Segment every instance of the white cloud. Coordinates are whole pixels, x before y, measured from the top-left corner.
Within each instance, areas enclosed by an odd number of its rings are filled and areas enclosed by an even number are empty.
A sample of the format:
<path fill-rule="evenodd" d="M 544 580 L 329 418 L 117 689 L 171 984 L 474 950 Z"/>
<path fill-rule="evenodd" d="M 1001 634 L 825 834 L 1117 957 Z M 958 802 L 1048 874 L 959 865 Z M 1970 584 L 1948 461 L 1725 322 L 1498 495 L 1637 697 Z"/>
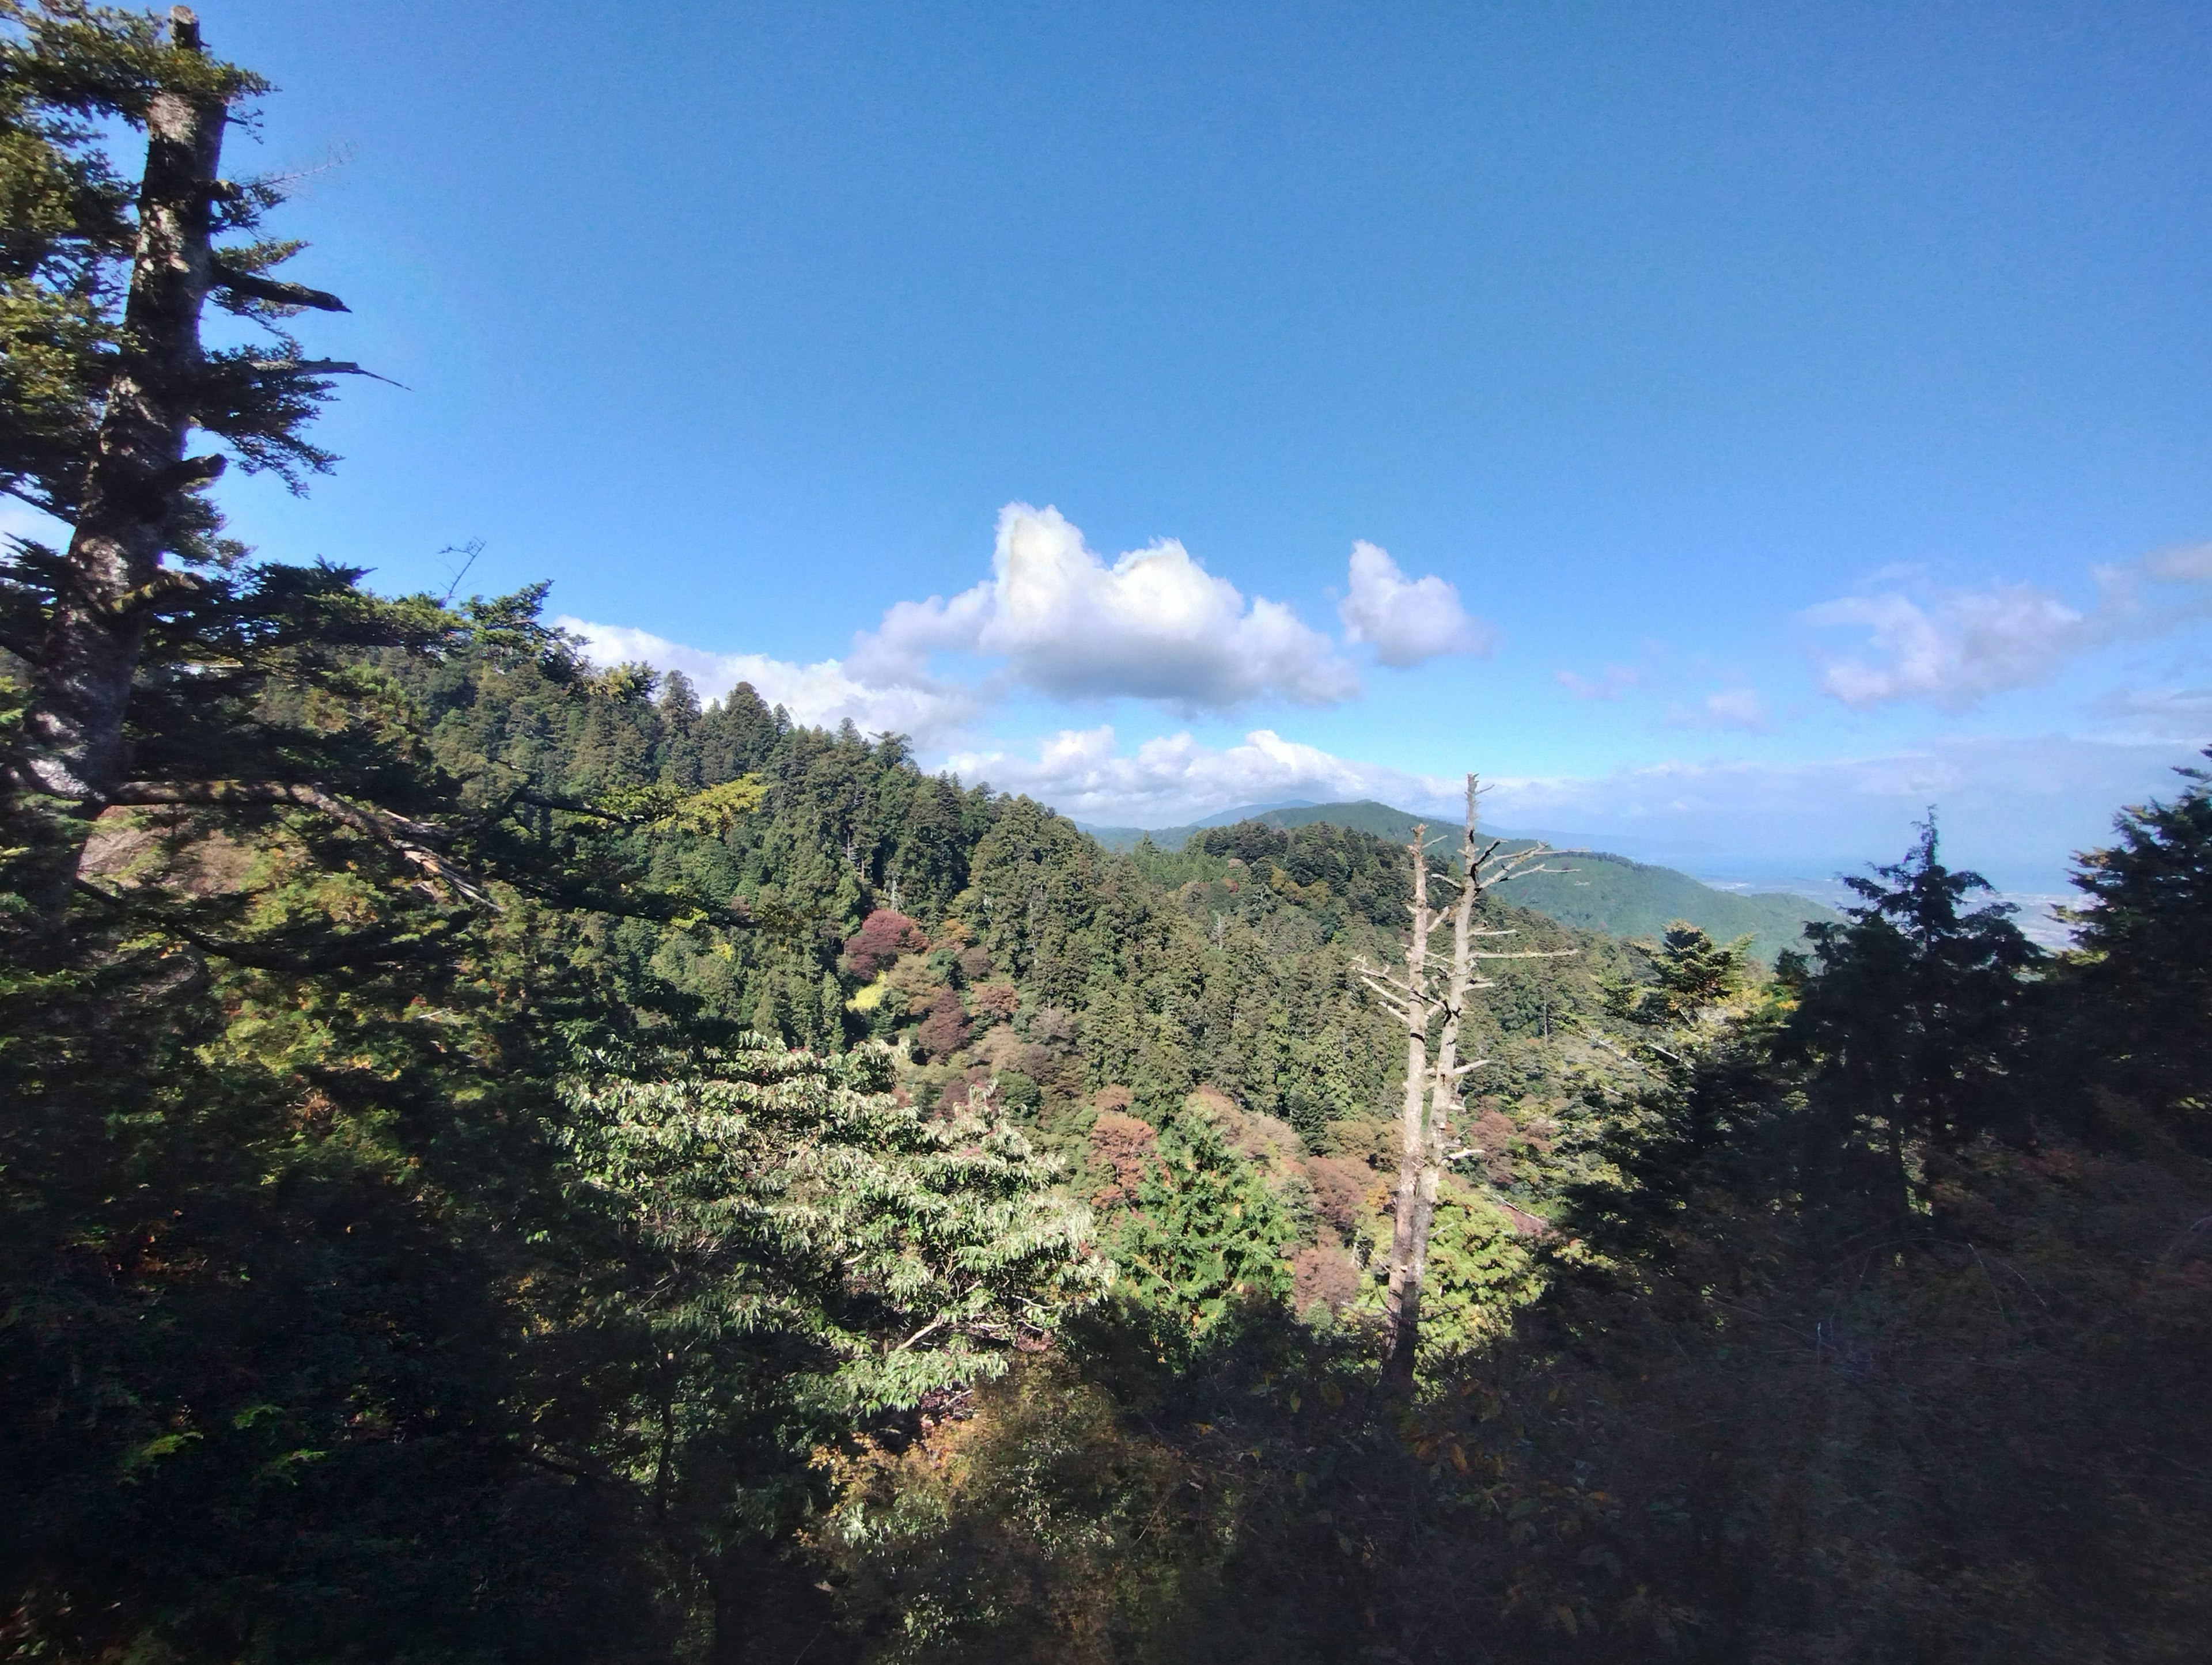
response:
<path fill-rule="evenodd" d="M 2106 725 L 2106 732 L 2114 737 L 2138 742 L 2179 741 L 2199 744 L 2212 737 L 2212 685 L 2122 688 L 2110 691 L 2093 705 L 2093 713 Z"/>
<path fill-rule="evenodd" d="M 1337 609 L 1348 641 L 1372 647 L 1380 663 L 1406 668 L 1448 653 L 1488 653 L 1496 643 L 1495 628 L 1466 613 L 1455 586 L 1433 574 L 1409 581 L 1385 550 L 1364 540 L 1355 543 L 1349 562 L 1349 590 Z"/>
<path fill-rule="evenodd" d="M 568 618 L 557 622 L 584 638 L 596 662 L 635 659 L 685 673 L 712 697 L 743 680 L 809 724 L 852 720 L 865 729 L 904 732 L 925 746 L 950 744 L 954 732 L 1016 686 L 1066 701 L 1128 696 L 1188 713 L 1225 710 L 1271 696 L 1311 707 L 1340 702 L 1359 693 L 1358 673 L 1327 636 L 1306 625 L 1288 605 L 1240 592 L 1228 580 L 1206 572 L 1178 541 L 1163 540 L 1106 563 L 1058 509 L 1012 502 L 1000 513 L 991 576 L 955 596 L 894 603 L 874 630 L 859 632 L 847 657 L 801 665 L 756 654 L 710 653 L 629 627 Z M 1389 664 L 1411 664 L 1437 653 L 1482 650 L 1489 629 L 1467 617 L 1450 586 L 1432 576 L 1408 582 L 1381 550 L 1362 543 L 1352 556 L 1352 593 L 1343 607 L 1351 635 Z M 938 654 L 970 655 L 986 664 L 965 683 L 936 674 Z"/>
<path fill-rule="evenodd" d="M 1773 724 L 1764 698 L 1754 690 L 1741 686 L 1713 693 L 1698 703 L 1694 721 L 1698 726 L 1757 732 L 1769 732 Z"/>
<path fill-rule="evenodd" d="M 741 682 L 749 684 L 768 705 L 782 705 L 797 721 L 811 726 L 834 726 L 848 718 L 865 732 L 898 732 L 926 745 L 939 740 L 975 714 L 977 702 L 965 690 L 927 685 L 872 685 L 852 677 L 846 666 L 833 659 L 803 665 L 752 653 L 719 654 L 673 642 L 643 630 L 562 617 L 552 623 L 583 639 L 585 656 L 601 666 L 634 660 L 686 675 L 708 699 L 721 697 Z"/>
<path fill-rule="evenodd" d="M 1492 810 L 1503 826 L 1565 829 L 1595 845 L 1709 873 L 1726 866 L 1735 877 L 1790 872 L 1807 878 L 1900 854 L 1917 816 L 1936 805 L 1952 859 L 2024 889 L 2056 889 L 2070 852 L 2108 842 L 2112 815 L 2121 805 L 2176 790 L 2172 768 L 2192 761 L 2188 744 L 2130 744 L 2051 737 L 1945 739 L 1905 753 L 1789 763 L 1675 760 L 1595 776 L 1496 778 Z"/>
<path fill-rule="evenodd" d="M 2212 544 L 2161 550 L 2135 562 L 2092 568 L 2100 596 L 2086 611 L 2027 583 L 1942 590 L 1916 598 L 1899 591 L 1840 599 L 1809 609 L 1801 617 L 1816 628 L 1857 628 L 1867 632 L 1869 653 L 1824 653 L 1820 682 L 1824 690 L 1849 706 L 1864 708 L 1896 701 L 1923 701 L 1953 712 L 1968 710 L 1991 695 L 2040 684 L 2079 655 L 2127 638 L 2154 635 L 2179 627 L 2212 611 Z M 2186 593 L 2145 597 L 2145 584 L 2185 586 Z"/>
<path fill-rule="evenodd" d="M 1358 693 L 1358 678 L 1326 637 L 1305 625 L 1288 605 L 1256 597 L 1249 602 L 1228 580 L 1209 574 L 1173 539 L 1122 555 L 1109 566 L 1085 545 L 1081 532 L 1054 508 L 1012 503 L 1000 514 L 992 577 L 951 599 L 896 604 L 876 630 L 857 637 L 846 668 L 871 685 L 921 681 L 936 652 L 963 652 L 1000 658 L 1011 680 L 1059 698 L 1136 697 L 1186 710 L 1224 709 L 1267 696 L 1313 706 L 1337 702 Z"/>
<path fill-rule="evenodd" d="M 1554 673 L 1556 680 L 1578 699 L 1596 701 L 1617 701 L 1626 690 L 1642 685 L 1645 679 L 1644 672 L 1635 667 L 1614 664 L 1607 665 L 1597 678 L 1585 678 L 1569 669 L 1560 669 Z"/>
<path fill-rule="evenodd" d="M 1252 731 L 1237 745 L 1211 747 L 1186 732 L 1146 740 L 1131 753 L 1121 750 L 1110 725 L 1084 730 L 1063 730 L 1041 742 L 1034 757 L 1003 751 L 955 753 L 947 762 L 964 780 L 987 780 L 999 790 L 1026 793 L 1080 820 L 1107 824 L 1167 826 L 1243 803 L 1291 797 L 1334 802 L 1373 798 L 1420 808 L 1451 801 L 1455 782 L 1340 757 L 1263 728 Z"/>
<path fill-rule="evenodd" d="M 1857 626 L 1868 631 L 1875 658 L 1841 654 L 1826 659 L 1820 678 L 1823 690 L 1847 705 L 1862 708 L 1899 700 L 1923 700 L 1951 712 L 1969 708 L 1990 695 L 2040 683 L 2070 657 L 2094 645 L 2098 629 L 2091 618 L 2032 586 L 2014 585 L 1945 592 L 1926 607 L 1900 593 L 1844 599 L 1809 609 L 1802 617 L 1814 626 Z"/>

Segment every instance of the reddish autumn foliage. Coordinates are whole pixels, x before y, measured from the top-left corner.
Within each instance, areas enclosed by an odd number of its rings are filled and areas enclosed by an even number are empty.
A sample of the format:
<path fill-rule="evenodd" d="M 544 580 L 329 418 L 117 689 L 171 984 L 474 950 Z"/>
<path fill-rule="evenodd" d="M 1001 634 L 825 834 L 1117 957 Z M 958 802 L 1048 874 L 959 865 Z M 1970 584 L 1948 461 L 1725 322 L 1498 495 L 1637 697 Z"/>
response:
<path fill-rule="evenodd" d="M 1376 1175 L 1364 1164 L 1345 1158 L 1316 1157 L 1308 1159 L 1304 1167 L 1314 1193 L 1316 1206 L 1322 1218 L 1345 1237 L 1353 1237 L 1361 1223 L 1376 1212 L 1370 1195 L 1378 1184 Z"/>
<path fill-rule="evenodd" d="M 869 915 L 859 932 L 845 942 L 844 951 L 854 974 L 870 978 L 895 962 L 901 953 L 921 951 L 929 945 L 917 921 L 890 908 L 878 908 Z"/>
<path fill-rule="evenodd" d="M 1469 1132 L 1470 1140 L 1480 1152 L 1486 1176 L 1494 1185 L 1510 1184 L 1515 1177 L 1515 1165 L 1511 1153 L 1511 1144 L 1518 1133 L 1513 1122 L 1497 1109 L 1485 1106 Z"/>
<path fill-rule="evenodd" d="M 1133 1202 L 1153 1159 L 1158 1142 L 1157 1132 L 1148 1123 L 1115 1109 L 1104 1109 L 1098 1115 L 1089 1137 L 1096 1164 L 1112 1173 L 1112 1181 L 1097 1194 L 1093 1200 L 1099 1206 L 1111 1206 Z"/>
<path fill-rule="evenodd" d="M 1343 1250 L 1335 1247 L 1310 1246 L 1300 1249 L 1293 1257 L 1294 1309 L 1303 1314 L 1318 1302 L 1334 1313 L 1359 1293 L 1362 1279 L 1358 1268 Z"/>
<path fill-rule="evenodd" d="M 957 995 L 948 988 L 939 992 L 925 1009 L 925 1014 L 915 1036 L 916 1050 L 925 1059 L 940 1058 L 955 1051 L 965 1044 L 969 1035 L 968 1019 Z"/>
<path fill-rule="evenodd" d="M 976 1020 L 986 1024 L 1006 1021 L 1012 1018 L 1019 1002 L 1019 990 L 1011 981 L 994 981 L 975 984 L 969 992 L 969 1006 Z"/>
<path fill-rule="evenodd" d="M 979 1085 L 988 1086 L 994 1079 L 989 1066 L 978 1064 L 957 1073 L 945 1081 L 939 1096 L 939 1112 L 946 1115 L 956 1115 L 968 1105 L 972 1091 Z"/>

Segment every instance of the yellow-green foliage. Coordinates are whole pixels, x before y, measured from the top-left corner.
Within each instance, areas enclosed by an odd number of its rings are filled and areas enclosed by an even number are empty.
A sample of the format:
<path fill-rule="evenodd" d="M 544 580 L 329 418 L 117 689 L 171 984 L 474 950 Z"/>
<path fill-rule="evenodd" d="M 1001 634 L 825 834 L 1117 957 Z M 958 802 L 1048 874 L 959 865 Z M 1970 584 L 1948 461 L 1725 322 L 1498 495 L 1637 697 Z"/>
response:
<path fill-rule="evenodd" d="M 1452 1186 L 1440 1194 L 1430 1237 L 1421 1310 L 1423 1352 L 1431 1364 L 1471 1351 L 1510 1332 L 1516 1314 L 1541 1296 L 1547 1281 L 1538 1241 L 1502 1209 L 1467 1188 Z"/>

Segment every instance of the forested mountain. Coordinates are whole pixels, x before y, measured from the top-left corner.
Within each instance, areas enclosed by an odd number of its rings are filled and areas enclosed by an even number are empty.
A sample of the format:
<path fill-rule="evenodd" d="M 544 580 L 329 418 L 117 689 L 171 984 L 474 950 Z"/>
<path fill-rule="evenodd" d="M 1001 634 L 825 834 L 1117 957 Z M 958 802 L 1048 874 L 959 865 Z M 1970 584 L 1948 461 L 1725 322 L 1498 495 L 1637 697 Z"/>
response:
<path fill-rule="evenodd" d="M 1838 919 L 1833 910 L 1801 896 L 1783 893 L 1739 893 L 1719 890 L 1676 871 L 1598 851 L 1578 851 L 1559 866 L 1573 870 L 1534 875 L 1516 888 L 1514 899 L 1521 905 L 1563 924 L 1624 938 L 1655 939 L 1673 921 L 1688 922 L 1723 942 L 1747 938 L 1751 956 L 1770 967 L 1779 951 L 1806 947 L 1805 927 Z M 1264 806 L 1189 826 L 1158 829 L 1084 826 L 1109 851 L 1131 851 L 1142 843 L 1179 851 L 1221 824 L 1244 818 L 1281 829 L 1323 823 L 1405 844 L 1424 818 L 1370 799 L 1351 803 Z"/>
<path fill-rule="evenodd" d="M 1433 1242 L 1422 1397 L 1391 1411 L 1371 1367 L 1403 1038 L 1353 970 L 1395 950 L 1410 878 L 1395 845 L 1326 824 L 1212 829 L 1182 852 L 1111 854 L 1040 806 L 923 775 L 894 743 L 796 726 L 744 690 L 702 711 L 680 678 L 582 668 L 554 638 L 518 655 L 528 602 L 485 605 L 439 649 L 373 648 L 347 672 L 456 802 L 534 799 L 499 854 L 502 911 L 356 966 L 316 971 L 309 945 L 376 931 L 360 843 L 283 815 L 245 825 L 168 811 L 102 834 L 94 867 L 155 957 L 117 962 L 107 994 L 20 981 L 10 1000 L 14 1465 L 34 1480 L 14 1551 L 27 1632 L 68 1653 L 136 1634 L 189 1656 L 214 1648 L 742 1658 L 1334 1658 L 1380 1638 L 1410 1658 L 1620 1657 L 1846 1645 L 1863 1657 L 2015 1656 L 2188 1656 L 2205 1522 L 2186 1467 L 2202 1457 L 2203 1073 L 2150 1026 L 2107 1029 L 2147 973 L 2136 949 L 2179 893 L 2200 910 L 2212 831 L 2198 788 L 2088 872 L 2103 903 L 2081 956 L 2046 963 L 1925 846 L 1774 983 L 1686 927 L 1650 954 L 1506 908 L 1492 923 L 1562 957 L 1505 964 L 1474 1018 L 1480 1056 Z M 668 1305 L 666 1211 L 726 1209 L 762 1176 L 718 1155 L 669 1056 L 731 1048 L 717 1092 L 888 1091 L 847 1167 L 942 1129 L 986 1128 L 1082 1216 L 1036 1216 L 1077 1251 L 1024 1274 L 1065 1313 L 992 1360 L 989 1326 L 901 1388 L 763 1397 L 811 1357 L 825 1383 L 885 1355 L 775 1266 L 791 1249 L 716 1249 L 772 1268 L 754 1295 L 692 1268 Z M 690 826 L 649 807 L 720 794 L 734 812 Z M 740 1158 L 782 1165 L 813 1145 L 803 1127 Z M 172 907 L 231 915 L 228 948 Z M 2081 1533 L 2125 1555 L 2083 1566 Z M 2194 1022 L 2203 976 L 2169 993 Z"/>
<path fill-rule="evenodd" d="M 234 240 L 276 202 L 216 178 L 222 132 L 258 82 L 204 53 L 191 22 L 0 1 L 7 365 L 0 471 L 69 529 L 63 548 L 16 538 L 0 577 L 0 1638 L 25 1661 L 532 1662 L 2196 1660 L 2212 1626 L 2212 778 L 2196 770 L 2082 862 L 2077 949 L 2046 956 L 1924 834 L 1771 972 L 1686 922 L 1638 946 L 1516 906 L 1524 884 L 1352 828 L 1250 820 L 1115 854 L 1036 803 L 921 771 L 899 742 L 799 726 L 744 688 L 704 708 L 681 678 L 586 665 L 530 592 L 461 602 L 372 593 L 355 571 L 264 559 L 226 539 L 199 434 L 249 465 L 325 465 L 299 433 L 335 369 L 298 348 L 203 354 L 196 318 L 210 295 L 271 329 L 333 298 L 269 275 L 295 246 Z M 1445 895 L 1463 1012 L 1408 1006 L 1408 901 Z M 1395 1274 L 1414 1183 L 1434 1207 L 1411 1306 Z M 156 161 L 134 193 L 101 147 L 150 128 Z M 1401 1380 L 1379 1367 L 1386 1321 L 1418 1337 Z"/>

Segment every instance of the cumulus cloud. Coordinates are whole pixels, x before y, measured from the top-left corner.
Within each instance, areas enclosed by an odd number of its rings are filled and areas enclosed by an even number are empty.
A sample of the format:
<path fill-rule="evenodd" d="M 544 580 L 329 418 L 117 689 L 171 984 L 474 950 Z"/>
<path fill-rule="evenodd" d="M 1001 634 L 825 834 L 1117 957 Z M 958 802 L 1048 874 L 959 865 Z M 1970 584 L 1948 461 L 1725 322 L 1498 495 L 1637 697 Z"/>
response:
<path fill-rule="evenodd" d="M 1364 540 L 1354 544 L 1349 564 L 1349 588 L 1337 609 L 1348 641 L 1370 646 L 1381 663 L 1402 669 L 1447 654 L 1488 653 L 1496 643 L 1495 628 L 1466 613 L 1455 586 L 1433 574 L 1409 581 L 1386 550 Z"/>
<path fill-rule="evenodd" d="M 2212 610 L 2212 544 L 2161 550 L 2134 562 L 2092 568 L 2098 599 L 2086 609 L 2074 607 L 2049 591 L 2027 584 L 1997 584 L 1912 594 L 1899 590 L 1841 599 L 1808 609 L 1802 618 L 1816 628 L 1855 628 L 1866 633 L 1864 653 L 1822 653 L 1821 687 L 1846 705 L 1862 708 L 1898 701 L 1922 701 L 1952 712 L 1968 710 L 1993 695 L 2042 683 L 2074 658 L 2124 639 L 2148 636 L 2179 627 Z M 2150 586 L 2180 586 L 2182 592 L 2148 593 Z"/>
<path fill-rule="evenodd" d="M 1131 751 L 1122 751 L 1110 725 L 1062 731 L 1042 741 L 1032 755 L 1005 751 L 956 753 L 947 761 L 964 780 L 988 780 L 998 789 L 1026 793 L 1080 820 L 1113 824 L 1166 826 L 1243 803 L 1290 797 L 1330 802 L 1375 798 L 1419 808 L 1451 801 L 1456 782 L 1340 757 L 1264 728 L 1250 731 L 1237 744 L 1218 747 L 1201 743 L 1187 732 L 1147 739 Z"/>
<path fill-rule="evenodd" d="M 928 684 L 877 685 L 860 681 L 834 659 L 804 665 L 753 653 L 716 653 L 680 644 L 642 630 L 564 617 L 552 622 L 581 639 L 586 657 L 599 665 L 640 661 L 665 671 L 681 671 L 709 699 L 722 697 L 740 683 L 749 684 L 766 703 L 782 706 L 801 724 L 832 727 L 848 719 L 865 732 L 894 732 L 907 734 L 925 746 L 942 739 L 975 713 L 978 702 L 965 690 Z"/>
<path fill-rule="evenodd" d="M 1012 684 L 1062 698 L 1131 696 L 1188 711 L 1225 708 L 1270 695 L 1310 706 L 1336 702 L 1358 692 L 1358 676 L 1326 637 L 1304 624 L 1287 605 L 1243 594 L 1226 580 L 1207 573 L 1178 542 L 1163 541 L 1105 563 L 1057 509 L 1012 503 L 1000 513 L 991 577 L 954 597 L 895 603 L 876 629 L 858 634 L 849 655 L 801 665 L 751 653 L 720 653 L 684 645 L 637 629 L 568 617 L 556 622 L 583 639 L 586 655 L 600 665 L 633 659 L 685 674 L 712 698 L 744 681 L 804 723 L 830 726 L 848 719 L 867 732 L 903 732 L 924 747 L 944 744 Z M 980 680 L 962 683 L 933 674 L 933 657 L 945 652 L 1000 661 Z"/>
<path fill-rule="evenodd" d="M 1314 706 L 1336 702 L 1358 693 L 1358 676 L 1327 638 L 1302 623 L 1290 606 L 1258 597 L 1248 599 L 1227 580 L 1206 572 L 1176 540 L 1163 540 L 1108 563 L 1087 547 L 1080 532 L 1056 508 L 1010 503 L 1000 514 L 991 577 L 955 597 L 894 605 L 876 630 L 858 636 L 846 668 L 874 685 L 922 681 L 933 653 L 956 651 L 998 658 L 1011 681 L 1059 698 L 1136 697 L 1188 711 L 1226 709 L 1267 696 Z"/>
<path fill-rule="evenodd" d="M 1339 703 L 1359 693 L 1359 674 L 1328 636 L 1305 624 L 1288 604 L 1242 593 L 1229 580 L 1208 572 L 1179 542 L 1164 539 L 1106 562 L 1056 508 L 1012 502 L 999 515 L 990 576 L 959 593 L 894 603 L 874 629 L 858 632 L 846 657 L 800 665 L 755 654 L 709 653 L 628 627 L 564 619 L 600 663 L 630 659 L 682 671 L 714 696 L 744 680 L 810 724 L 851 719 L 865 729 L 905 732 L 923 745 L 941 743 L 1013 687 L 1066 701 L 1133 697 L 1186 714 L 1226 711 L 1266 697 L 1314 707 Z M 1492 633 L 1465 613 L 1452 586 L 1435 576 L 1409 581 L 1381 549 L 1362 543 L 1352 552 L 1351 592 L 1340 608 L 1349 640 L 1370 647 L 1383 663 L 1404 666 L 1443 653 L 1486 651 Z M 937 671 L 940 654 L 981 662 L 957 669 L 963 682 Z"/>

